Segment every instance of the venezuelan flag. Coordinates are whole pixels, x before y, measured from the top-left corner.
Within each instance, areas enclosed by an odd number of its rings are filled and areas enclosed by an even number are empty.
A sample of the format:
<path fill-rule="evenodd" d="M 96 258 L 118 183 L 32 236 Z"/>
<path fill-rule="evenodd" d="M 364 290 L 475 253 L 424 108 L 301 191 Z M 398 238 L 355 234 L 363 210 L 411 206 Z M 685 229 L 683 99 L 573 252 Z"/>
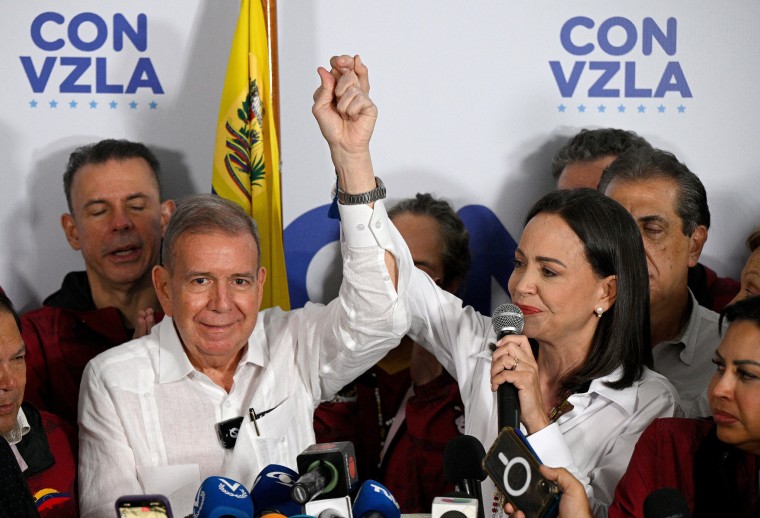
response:
<path fill-rule="evenodd" d="M 272 96 L 267 35 L 263 9 L 260 0 L 242 0 L 240 13 L 231 48 L 225 82 L 220 104 L 216 137 L 212 181 L 213 192 L 237 203 L 256 219 L 261 237 L 262 256 L 261 262 L 267 271 L 267 280 L 264 289 L 262 308 L 279 306 L 285 310 L 290 309 L 283 245 L 282 211 L 279 155 Z"/>

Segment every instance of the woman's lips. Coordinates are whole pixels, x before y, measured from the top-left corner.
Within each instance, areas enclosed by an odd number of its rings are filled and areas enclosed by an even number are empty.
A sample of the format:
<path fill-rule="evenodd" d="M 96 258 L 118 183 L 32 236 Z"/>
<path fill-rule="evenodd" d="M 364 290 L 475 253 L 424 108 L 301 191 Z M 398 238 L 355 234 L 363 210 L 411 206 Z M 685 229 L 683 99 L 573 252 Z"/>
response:
<path fill-rule="evenodd" d="M 738 422 L 738 419 L 734 416 L 728 413 L 721 411 L 717 411 L 713 413 L 713 419 L 716 424 L 721 425 L 730 425 Z"/>
<path fill-rule="evenodd" d="M 530 315 L 540 313 L 541 311 L 540 309 L 532 306 L 516 304 L 521 310 L 522 311 L 524 315 Z"/>

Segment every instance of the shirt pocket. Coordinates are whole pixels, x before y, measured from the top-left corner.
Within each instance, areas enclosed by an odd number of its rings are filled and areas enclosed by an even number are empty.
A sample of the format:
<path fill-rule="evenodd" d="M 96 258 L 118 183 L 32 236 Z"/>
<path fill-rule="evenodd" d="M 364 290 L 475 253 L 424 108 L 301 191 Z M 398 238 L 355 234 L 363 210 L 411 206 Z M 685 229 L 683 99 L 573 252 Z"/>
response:
<path fill-rule="evenodd" d="M 312 421 L 313 415 L 313 408 L 307 394 L 292 394 L 270 409 L 260 410 L 264 415 L 257 419 L 255 424 L 247 416 L 240 428 L 234 450 L 230 459 L 229 472 L 237 474 L 247 487 L 251 487 L 257 475 L 268 465 L 277 464 L 296 469 L 296 456 L 308 446 L 314 443 L 314 437 Z"/>

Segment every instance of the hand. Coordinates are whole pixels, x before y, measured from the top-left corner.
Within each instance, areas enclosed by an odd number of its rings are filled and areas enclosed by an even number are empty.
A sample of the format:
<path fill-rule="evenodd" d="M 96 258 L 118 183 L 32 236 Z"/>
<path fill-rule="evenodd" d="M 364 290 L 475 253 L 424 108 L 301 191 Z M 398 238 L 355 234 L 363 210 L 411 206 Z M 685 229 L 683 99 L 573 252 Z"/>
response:
<path fill-rule="evenodd" d="M 331 59 L 332 70 L 329 72 L 321 66 L 318 71 L 322 85 L 314 92 L 314 104 L 312 110 L 323 135 L 329 144 L 332 158 L 343 190 L 350 193 L 365 192 L 376 188 L 369 150 L 369 144 L 377 117 L 377 108 L 368 96 L 369 85 L 367 69 L 358 55 L 353 58 L 346 58 L 350 66 L 337 68 L 338 63 L 343 63 L 343 57 Z"/>
<path fill-rule="evenodd" d="M 526 336 L 520 335 L 507 335 L 499 341 L 497 349 L 493 352 L 491 370 L 491 390 L 496 391 L 499 385 L 506 382 L 511 383 L 518 389 L 518 396 L 520 404 L 520 420 L 525 426 L 529 434 L 537 432 L 550 424 L 544 409 L 538 369 L 530 344 Z"/>
<path fill-rule="evenodd" d="M 134 329 L 133 339 L 139 338 L 148 334 L 149 334 L 152 328 L 155 324 L 154 311 L 151 307 L 146 309 L 138 311 Z"/>
<path fill-rule="evenodd" d="M 544 478 L 557 482 L 562 493 L 559 505 L 559 514 L 558 518 L 591 518 L 592 514 L 586 493 L 583 485 L 569 472 L 564 468 L 552 468 L 542 465 L 540 471 Z M 514 508 L 511 504 L 507 503 L 504 507 L 505 512 L 516 518 L 525 518 L 525 514 Z"/>

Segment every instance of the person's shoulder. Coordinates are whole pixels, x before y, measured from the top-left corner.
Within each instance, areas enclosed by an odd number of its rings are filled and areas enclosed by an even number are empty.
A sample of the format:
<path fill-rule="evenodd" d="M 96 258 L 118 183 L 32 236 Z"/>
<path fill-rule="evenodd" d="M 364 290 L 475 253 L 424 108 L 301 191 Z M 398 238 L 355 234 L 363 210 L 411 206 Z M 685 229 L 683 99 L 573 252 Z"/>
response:
<path fill-rule="evenodd" d="M 709 433 L 713 426 L 713 419 L 699 419 L 678 417 L 657 418 L 652 421 L 643 434 L 653 440 L 657 440 L 661 442 L 680 441 L 691 443 L 698 443 Z"/>
<path fill-rule="evenodd" d="M 157 363 L 157 358 L 159 346 L 159 341 L 154 333 L 132 340 L 102 352 L 90 360 L 92 368 L 101 372 L 101 377 L 109 377 L 120 378 L 124 376 L 134 376 L 135 369 L 144 368 L 148 369 Z"/>
<path fill-rule="evenodd" d="M 656 397 L 666 394 L 670 396 L 675 401 L 679 401 L 678 392 L 668 378 L 661 374 L 649 368 L 645 367 L 637 385 L 639 394 L 649 395 Z"/>

